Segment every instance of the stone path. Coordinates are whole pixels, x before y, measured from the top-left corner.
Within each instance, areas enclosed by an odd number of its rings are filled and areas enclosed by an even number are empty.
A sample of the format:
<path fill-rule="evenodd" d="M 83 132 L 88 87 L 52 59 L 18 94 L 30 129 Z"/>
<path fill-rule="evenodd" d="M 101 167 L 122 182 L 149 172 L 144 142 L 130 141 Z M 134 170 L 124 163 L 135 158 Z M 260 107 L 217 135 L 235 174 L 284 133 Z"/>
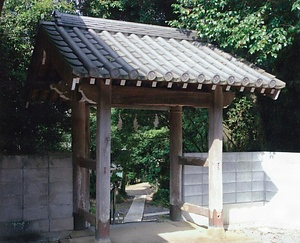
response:
<path fill-rule="evenodd" d="M 141 222 L 143 218 L 146 195 L 136 195 L 134 198 L 129 210 L 124 219 L 124 223 Z"/>

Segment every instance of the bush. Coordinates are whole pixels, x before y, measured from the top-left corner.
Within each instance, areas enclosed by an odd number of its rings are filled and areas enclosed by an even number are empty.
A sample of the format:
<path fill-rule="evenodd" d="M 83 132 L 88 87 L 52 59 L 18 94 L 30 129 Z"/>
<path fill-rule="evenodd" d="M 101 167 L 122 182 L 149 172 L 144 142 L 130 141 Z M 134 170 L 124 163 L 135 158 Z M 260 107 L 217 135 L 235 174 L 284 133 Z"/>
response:
<path fill-rule="evenodd" d="M 169 207 L 169 190 L 167 189 L 163 189 L 159 188 L 157 192 L 153 195 L 152 202 L 153 205 L 156 206 L 161 206 L 167 208 Z"/>

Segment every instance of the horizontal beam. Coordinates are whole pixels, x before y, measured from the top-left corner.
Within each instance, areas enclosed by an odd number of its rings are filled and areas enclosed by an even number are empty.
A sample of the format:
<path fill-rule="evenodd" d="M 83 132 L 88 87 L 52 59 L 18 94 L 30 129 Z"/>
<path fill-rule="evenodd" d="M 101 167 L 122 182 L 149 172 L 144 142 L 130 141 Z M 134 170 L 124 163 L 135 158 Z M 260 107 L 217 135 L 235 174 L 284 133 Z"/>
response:
<path fill-rule="evenodd" d="M 207 167 L 208 165 L 208 158 L 191 157 L 189 157 L 179 156 L 179 163 L 183 165 L 201 166 Z"/>
<path fill-rule="evenodd" d="M 177 91 L 168 89 L 152 88 L 139 87 L 119 86 L 112 86 L 112 107 L 148 107 L 146 106 L 154 107 L 160 107 L 183 106 L 190 106 L 200 108 L 209 108 L 212 104 L 212 93 L 208 92 Z M 90 103 L 94 102 L 96 104 L 99 99 L 99 91 L 97 87 L 93 85 L 87 84 L 80 84 L 79 89 L 84 99 Z M 234 97 L 234 93 L 228 92 L 224 92 L 223 96 L 224 102 L 224 106 L 228 106 L 232 101 Z"/>
<path fill-rule="evenodd" d="M 78 156 L 77 161 L 78 165 L 81 167 L 92 170 L 96 170 L 96 162 L 95 160 L 79 157 Z"/>
<path fill-rule="evenodd" d="M 209 217 L 209 208 L 204 207 L 188 203 L 183 203 L 182 208 L 181 206 L 181 210 L 186 211 L 190 213 L 192 213 L 206 217 Z"/>
<path fill-rule="evenodd" d="M 111 107 L 116 108 L 124 109 L 137 110 L 145 110 L 162 111 L 168 111 L 170 110 L 170 106 L 158 106 L 142 105 L 134 105 L 130 106 L 126 105 L 114 105 Z"/>
<path fill-rule="evenodd" d="M 85 210 L 80 208 L 81 209 L 78 209 L 79 214 L 80 214 L 85 221 L 89 223 L 93 226 L 96 226 L 96 217 L 92 214 L 89 212 Z"/>
<path fill-rule="evenodd" d="M 177 91 L 165 89 L 154 88 L 132 87 L 125 87 L 115 86 L 112 91 L 113 91 L 112 101 L 114 105 L 121 105 L 125 104 L 130 106 L 135 105 L 165 106 L 192 106 L 205 108 L 210 106 L 212 99 L 212 95 L 209 93 L 195 92 L 191 92 Z"/>

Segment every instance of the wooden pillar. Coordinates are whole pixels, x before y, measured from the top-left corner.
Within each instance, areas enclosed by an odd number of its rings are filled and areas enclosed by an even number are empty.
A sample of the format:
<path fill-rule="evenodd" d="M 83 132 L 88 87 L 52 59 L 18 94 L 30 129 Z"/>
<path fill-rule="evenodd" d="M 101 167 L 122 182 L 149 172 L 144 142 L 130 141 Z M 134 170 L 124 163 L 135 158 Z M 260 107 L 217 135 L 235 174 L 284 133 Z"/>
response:
<path fill-rule="evenodd" d="M 97 111 L 97 131 L 96 166 L 96 233 L 95 237 L 97 242 L 110 242 L 110 176 L 110 172 L 111 140 L 111 85 L 105 85 L 102 79 L 99 83 L 99 87 L 100 95 L 98 102 Z"/>
<path fill-rule="evenodd" d="M 181 221 L 181 214 L 182 192 L 182 165 L 179 164 L 179 156 L 182 156 L 182 107 L 172 107 L 170 113 L 170 217 L 172 221 Z"/>
<path fill-rule="evenodd" d="M 213 95 L 214 97 L 212 106 L 209 110 L 209 158 L 208 156 L 209 162 L 209 209 L 210 213 L 209 218 L 209 225 L 212 227 L 223 227 L 223 194 L 222 171 L 222 141 L 223 131 L 222 127 L 223 111 L 223 98 L 222 89 L 219 85 L 215 91 Z"/>
<path fill-rule="evenodd" d="M 81 230 L 85 229 L 87 225 L 84 219 L 78 212 L 79 209 L 83 209 L 89 211 L 90 204 L 89 201 L 89 173 L 88 169 L 82 168 L 78 166 L 77 159 L 79 157 L 88 158 L 89 144 L 87 140 L 89 136 L 89 109 L 84 102 L 77 102 L 76 93 L 75 94 L 72 101 L 72 140 L 73 162 L 73 208 L 74 226 L 74 230 Z"/>

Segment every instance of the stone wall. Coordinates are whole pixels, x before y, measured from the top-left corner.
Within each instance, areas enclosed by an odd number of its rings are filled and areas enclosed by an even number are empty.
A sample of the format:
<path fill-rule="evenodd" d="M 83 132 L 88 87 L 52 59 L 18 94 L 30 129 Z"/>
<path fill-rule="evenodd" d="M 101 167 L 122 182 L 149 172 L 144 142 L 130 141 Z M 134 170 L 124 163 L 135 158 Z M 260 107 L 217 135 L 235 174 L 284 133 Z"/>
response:
<path fill-rule="evenodd" d="M 73 220 L 72 213 L 73 209 L 72 174 L 72 160 L 70 154 L 47 154 L 49 155 L 21 156 L 0 156 L 0 235 L 8 235 L 27 232 L 48 232 L 69 230 L 73 230 Z"/>
<path fill-rule="evenodd" d="M 295 228 L 300 226 L 300 211 L 298 205 L 300 205 L 300 153 L 294 153 L 254 152 L 244 153 L 223 153 L 223 190 L 224 212 L 224 220 L 225 224 L 238 224 L 243 223 L 264 224 L 283 227 L 291 227 Z M 202 206 L 208 206 L 208 168 L 196 166 L 184 166 L 183 171 L 183 201 Z M 208 220 L 198 216 L 185 214 L 186 218 L 195 222 L 199 220 L 199 224 L 208 224 Z M 207 153 L 200 153 L 196 154 L 185 154 L 185 156 L 200 157 L 207 157 Z"/>

